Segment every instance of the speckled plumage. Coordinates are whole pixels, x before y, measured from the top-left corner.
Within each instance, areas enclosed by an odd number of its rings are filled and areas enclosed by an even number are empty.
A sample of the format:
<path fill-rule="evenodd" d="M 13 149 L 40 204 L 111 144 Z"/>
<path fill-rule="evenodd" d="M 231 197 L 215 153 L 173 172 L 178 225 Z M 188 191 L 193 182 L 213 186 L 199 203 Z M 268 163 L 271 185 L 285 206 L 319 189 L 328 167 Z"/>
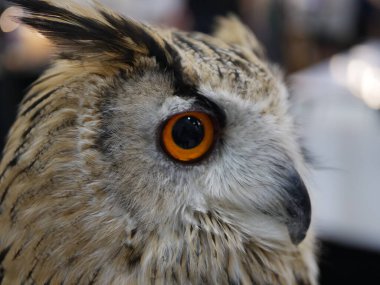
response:
<path fill-rule="evenodd" d="M 252 34 L 234 17 L 219 20 L 214 37 L 152 27 L 119 16 L 98 5 L 84 8 L 68 1 L 12 0 L 28 11 L 21 20 L 49 37 L 56 46 L 57 56 L 52 67 L 32 87 L 21 104 L 17 121 L 11 129 L 0 167 L 0 284 L 295 284 L 316 285 L 317 270 L 314 254 L 314 237 L 310 232 L 305 236 L 310 220 L 310 204 L 302 179 L 305 168 L 292 121 L 287 112 L 287 92 L 278 73 L 265 61 L 262 49 Z M 219 138 L 209 156 L 202 161 L 189 165 L 173 161 L 161 149 L 157 139 L 161 123 L 172 114 L 196 108 L 210 109 L 214 105 L 223 113 Z"/>

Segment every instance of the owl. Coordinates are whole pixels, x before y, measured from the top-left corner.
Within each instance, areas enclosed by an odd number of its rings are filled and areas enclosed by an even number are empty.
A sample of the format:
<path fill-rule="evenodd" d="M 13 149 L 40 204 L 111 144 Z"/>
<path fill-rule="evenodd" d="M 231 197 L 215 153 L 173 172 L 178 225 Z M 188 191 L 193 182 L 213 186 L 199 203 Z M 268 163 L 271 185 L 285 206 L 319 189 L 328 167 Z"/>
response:
<path fill-rule="evenodd" d="M 5 285 L 30 284 L 242 284 L 292 284 L 315 285 L 317 278 L 314 235 L 309 229 L 311 218 L 311 202 L 304 182 L 307 168 L 293 121 L 288 112 L 287 90 L 278 71 L 266 60 L 263 50 L 253 34 L 234 16 L 218 19 L 213 35 L 150 26 L 119 15 L 96 3 L 86 6 L 70 1 L 46 0 L 11 0 L 25 10 L 21 21 L 51 40 L 56 54 L 50 68 L 32 86 L 20 105 L 18 117 L 9 134 L 0 167 L 0 283 Z"/>

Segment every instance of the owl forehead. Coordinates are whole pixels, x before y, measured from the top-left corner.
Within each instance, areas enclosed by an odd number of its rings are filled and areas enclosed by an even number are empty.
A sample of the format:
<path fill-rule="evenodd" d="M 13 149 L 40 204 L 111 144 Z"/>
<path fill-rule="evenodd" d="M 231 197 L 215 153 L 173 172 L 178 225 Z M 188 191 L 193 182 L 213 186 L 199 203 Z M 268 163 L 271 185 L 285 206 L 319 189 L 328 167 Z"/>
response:
<path fill-rule="evenodd" d="M 213 90 L 220 89 L 235 94 L 244 98 L 257 100 L 270 97 L 275 97 L 277 81 L 272 74 L 265 61 L 256 56 L 254 51 L 248 49 L 242 44 L 229 44 L 224 39 L 194 32 L 183 32 L 171 29 L 157 28 L 122 17 L 101 7 L 85 9 L 77 9 L 76 5 L 68 9 L 57 2 L 33 1 L 22 1 L 22 5 L 26 8 L 27 12 L 22 18 L 23 22 L 36 29 L 53 41 L 58 48 L 58 54 L 59 67 L 52 70 L 49 74 L 59 74 L 60 80 L 55 80 L 67 83 L 84 74 L 100 74 L 106 77 L 112 77 L 122 69 L 127 78 L 158 67 L 159 71 L 173 76 L 176 91 L 184 91 L 188 87 L 198 89 L 202 86 L 208 86 Z"/>
<path fill-rule="evenodd" d="M 277 92 L 277 81 L 264 61 L 260 60 L 253 52 L 249 52 L 238 46 L 231 46 L 216 38 L 199 33 L 174 31 L 171 36 L 171 43 L 179 53 L 181 64 L 181 72 L 186 79 L 199 88 L 206 86 L 213 90 L 222 90 L 233 93 L 245 99 L 252 99 L 254 100 L 265 99 Z"/>
<path fill-rule="evenodd" d="M 81 78 L 96 74 L 109 78 L 121 77 L 127 81 L 132 78 L 138 78 L 142 74 L 153 71 L 167 75 L 173 79 L 174 94 L 179 95 L 193 93 L 197 90 L 208 90 L 212 93 L 224 92 L 256 102 L 261 100 L 278 102 L 278 81 L 271 72 L 266 62 L 262 60 L 252 51 L 248 51 L 241 46 L 227 43 L 217 37 L 209 36 L 200 33 L 188 32 L 152 27 L 114 14 L 110 12 L 99 8 L 91 12 L 77 11 L 70 11 L 60 6 L 55 7 L 47 2 L 39 2 L 40 6 L 34 6 L 27 1 L 30 12 L 22 20 L 53 40 L 60 50 L 54 68 L 50 69 L 33 88 L 32 93 L 46 93 L 62 86 L 69 86 L 71 82 L 76 82 Z"/>

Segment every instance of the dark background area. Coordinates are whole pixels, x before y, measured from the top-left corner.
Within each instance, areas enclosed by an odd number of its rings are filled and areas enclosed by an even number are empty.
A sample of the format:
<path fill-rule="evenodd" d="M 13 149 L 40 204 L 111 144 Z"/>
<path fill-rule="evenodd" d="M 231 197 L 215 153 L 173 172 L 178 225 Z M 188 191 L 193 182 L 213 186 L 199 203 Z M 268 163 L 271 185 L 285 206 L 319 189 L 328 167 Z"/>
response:
<path fill-rule="evenodd" d="M 321 240 L 320 271 L 320 285 L 340 284 L 344 284 L 348 285 L 353 284 L 378 284 L 380 277 L 380 254 L 376 252 L 367 249 L 346 245 L 338 242 L 334 242 L 326 240 Z"/>
<path fill-rule="evenodd" d="M 284 67 L 287 74 L 304 69 L 369 38 L 378 38 L 380 34 L 380 1 L 355 0 L 350 2 L 353 6 L 348 11 L 338 9 L 335 13 L 347 15 L 348 19 L 341 20 L 343 24 L 351 25 L 349 29 L 336 29 L 335 33 L 323 21 L 328 1 L 291 1 L 271 0 L 267 1 L 199 0 L 190 0 L 185 3 L 182 20 L 176 24 L 182 28 L 193 29 L 208 33 L 212 30 L 214 16 L 225 15 L 231 12 L 240 15 L 244 22 L 253 29 L 266 48 L 270 59 Z M 321 239 L 320 266 L 321 271 L 320 280 L 322 285 L 335 284 L 380 284 L 380 253 L 365 247 L 361 247 L 344 244 L 338 240 L 327 240 Z M 14 51 L 21 42 L 16 32 L 6 33 L 0 30 L 0 152 L 3 147 L 6 135 L 16 115 L 17 106 L 31 83 L 41 74 L 48 62 L 47 58 L 37 63 L 11 66 L 17 55 Z M 315 2 L 307 9 L 298 11 L 285 3 L 289 2 Z M 4 2 L 0 2 L 0 16 L 6 7 Z M 330 11 L 330 16 L 325 17 L 334 17 L 334 13 Z"/>

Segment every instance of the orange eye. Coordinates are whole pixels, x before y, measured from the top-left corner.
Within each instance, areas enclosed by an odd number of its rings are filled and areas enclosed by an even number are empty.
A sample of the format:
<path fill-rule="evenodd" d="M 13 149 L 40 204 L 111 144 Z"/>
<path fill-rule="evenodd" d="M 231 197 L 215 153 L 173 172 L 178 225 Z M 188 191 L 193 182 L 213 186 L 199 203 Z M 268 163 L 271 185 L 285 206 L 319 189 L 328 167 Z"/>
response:
<path fill-rule="evenodd" d="M 169 156 L 177 160 L 183 162 L 192 162 L 201 159 L 212 148 L 214 141 L 215 131 L 213 121 L 210 116 L 205 113 L 199 112 L 187 112 L 183 113 L 177 114 L 167 120 L 162 130 L 161 141 L 163 147 Z"/>

